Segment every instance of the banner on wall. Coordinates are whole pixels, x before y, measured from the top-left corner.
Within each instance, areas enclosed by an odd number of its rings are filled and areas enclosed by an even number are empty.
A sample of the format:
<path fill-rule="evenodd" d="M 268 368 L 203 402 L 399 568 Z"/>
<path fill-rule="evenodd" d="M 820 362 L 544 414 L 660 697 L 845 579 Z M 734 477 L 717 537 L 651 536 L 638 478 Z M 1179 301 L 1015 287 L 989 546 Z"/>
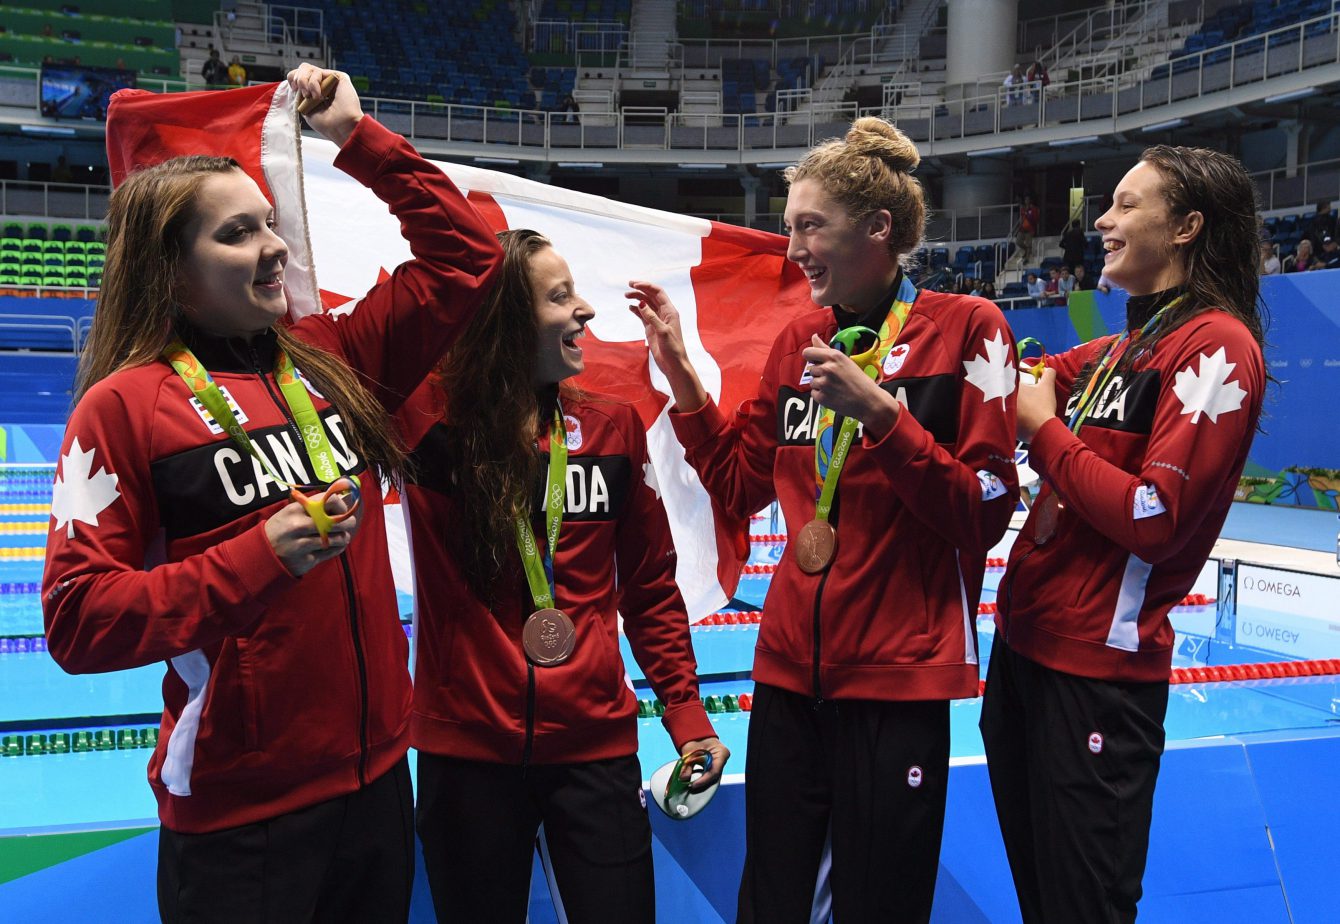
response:
<path fill-rule="evenodd" d="M 532 228 L 548 236 L 570 265 L 578 289 L 597 311 L 583 343 L 588 367 L 579 384 L 634 404 L 647 428 L 656 481 L 666 506 L 678 554 L 678 581 L 693 618 L 719 609 L 733 594 L 748 547 L 744 527 L 715 510 L 677 442 L 667 418 L 669 385 L 650 361 L 639 320 L 629 311 L 623 294 L 630 279 L 648 279 L 665 287 L 681 313 L 690 355 L 709 393 L 727 410 L 754 394 L 770 344 L 789 319 L 814 308 L 802 273 L 785 259 L 786 239 L 779 235 L 643 208 L 473 167 L 437 162 L 496 229 Z M 380 275 L 412 257 L 396 220 L 373 194 L 332 166 L 337 150 L 332 143 L 299 135 L 294 96 L 285 83 L 225 91 L 161 95 L 140 91 L 117 92 L 110 107 L 107 134 L 109 159 L 114 183 L 134 168 L 185 153 L 223 154 L 236 158 L 274 204 L 278 231 L 290 247 L 284 282 L 296 315 L 355 303 Z M 397 566 L 397 587 L 405 591 L 408 571 Z"/>

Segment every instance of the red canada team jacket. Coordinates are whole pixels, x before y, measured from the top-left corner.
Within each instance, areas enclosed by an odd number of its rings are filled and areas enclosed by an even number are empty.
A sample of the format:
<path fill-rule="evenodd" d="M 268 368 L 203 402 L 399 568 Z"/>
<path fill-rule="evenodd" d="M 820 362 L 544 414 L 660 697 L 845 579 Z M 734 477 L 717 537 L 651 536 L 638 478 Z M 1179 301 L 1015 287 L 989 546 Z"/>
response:
<path fill-rule="evenodd" d="M 1013 336 L 996 305 L 984 299 L 923 291 L 918 298 L 886 366 L 885 388 L 904 405 L 893 429 L 877 443 L 864 436 L 852 448 L 840 480 L 830 521 L 838 531 L 836 557 L 826 572 L 809 576 L 800 570 L 788 544 L 768 591 L 753 671 L 753 679 L 814 697 L 889 700 L 926 700 L 976 696 L 978 677 L 975 619 L 987 551 L 1005 532 L 1018 495 L 1013 461 L 1016 377 Z M 777 497 L 791 538 L 814 516 L 817 495 L 814 463 L 817 417 L 801 353 L 816 332 L 827 341 L 838 329 L 833 311 L 824 308 L 800 317 L 781 332 L 766 363 L 758 393 L 727 420 L 713 401 L 694 413 L 670 414 L 687 458 L 715 499 L 736 516 L 750 515 Z"/>
<path fill-rule="evenodd" d="M 407 751 L 410 690 L 406 641 L 398 619 L 387 552 L 380 486 L 351 448 L 339 416 L 320 395 L 312 394 L 345 473 L 363 473 L 359 532 L 346 552 L 295 580 L 274 555 L 263 525 L 290 498 L 259 466 L 212 423 L 175 372 L 162 361 L 116 373 L 91 388 L 72 413 L 58 466 L 43 586 L 46 627 L 53 658 L 72 673 L 102 672 L 166 661 L 161 735 L 148 769 L 164 826 L 178 832 L 207 832 L 262 820 L 356 790 L 388 770 Z M 415 388 L 477 309 L 503 257 L 494 235 L 445 175 L 418 156 L 407 141 L 365 117 L 336 158 L 336 165 L 372 189 L 400 220 L 416 259 L 403 265 L 345 315 L 312 315 L 295 324 L 293 333 L 338 355 L 367 377 L 379 401 L 392 410 Z M 233 406 L 255 445 L 280 476 L 316 490 L 302 442 L 273 378 L 273 334 L 247 342 L 196 335 L 189 341 Z"/>
<path fill-rule="evenodd" d="M 1219 534 L 1241 474 L 1260 412 L 1266 373 L 1260 348 L 1242 322 L 1221 311 L 1208 311 L 1171 332 L 1125 377 L 1113 376 L 1077 437 L 1058 416 L 1040 427 L 1030 447 L 1030 463 L 1045 483 L 1015 544 L 998 593 L 997 629 L 1011 649 L 1047 667 L 1081 676 L 1114 681 L 1167 681 L 1175 634 L 1166 613 L 1191 589 Z M 1084 364 L 1096 361 L 1112 338 L 1101 338 L 1046 360 L 1057 372 L 1058 401 L 1068 419 L 1078 400 L 1072 386 Z M 1053 537 L 1040 546 L 1034 540 L 1038 511 L 1053 491 L 1063 502 Z"/>
<path fill-rule="evenodd" d="M 492 611 L 470 591 L 444 532 L 462 517 L 443 464 L 454 438 L 430 385 L 423 386 L 397 415 L 414 452 L 414 483 L 406 489 L 416 576 L 416 664 L 412 744 L 424 752 L 501 763 L 567 763 L 625 756 L 637 752 L 637 700 L 626 678 L 618 641 L 619 614 L 633 652 L 666 710 L 662 720 L 675 745 L 716 735 L 699 698 L 696 667 L 684 604 L 674 581 L 676 557 L 647 450 L 643 426 L 631 406 L 595 397 L 563 402 L 568 448 L 565 507 L 554 565 L 555 605 L 573 619 L 577 639 L 570 659 L 559 666 L 533 667 L 522 649 L 522 628 L 534 608 L 518 552 L 509 562 Z M 535 497 L 533 529 L 540 547 L 544 547 L 543 483 Z M 547 472 L 548 434 L 538 444 Z"/>

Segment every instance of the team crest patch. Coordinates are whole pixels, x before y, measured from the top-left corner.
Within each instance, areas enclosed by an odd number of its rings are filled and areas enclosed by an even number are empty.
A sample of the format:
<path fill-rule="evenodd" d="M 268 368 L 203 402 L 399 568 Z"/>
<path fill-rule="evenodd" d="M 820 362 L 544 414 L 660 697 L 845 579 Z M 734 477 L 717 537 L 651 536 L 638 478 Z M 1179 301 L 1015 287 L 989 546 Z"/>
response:
<path fill-rule="evenodd" d="M 923 771 L 921 767 L 914 765 L 908 769 L 907 776 L 907 785 L 912 788 L 918 788 L 922 785 L 923 779 Z"/>
<path fill-rule="evenodd" d="M 1100 754 L 1104 747 L 1104 738 L 1102 734 L 1098 732 L 1093 732 L 1088 737 L 1088 747 L 1091 752 L 1095 754 Z"/>
<path fill-rule="evenodd" d="M 198 398 L 192 396 L 189 400 L 195 411 L 213 434 L 218 435 L 224 432 L 223 428 Z M 232 397 L 226 386 L 218 385 L 218 388 L 239 424 L 244 424 L 248 422 L 248 417 Z"/>
<path fill-rule="evenodd" d="M 982 500 L 988 501 L 1006 494 L 1007 490 L 1002 480 L 995 474 L 986 470 L 980 470 L 976 472 L 982 491 Z"/>
<path fill-rule="evenodd" d="M 565 438 L 566 447 L 570 451 L 575 451 L 580 450 L 583 444 L 583 439 L 579 420 L 571 415 L 564 415 L 563 421 L 566 433 Z"/>
<path fill-rule="evenodd" d="M 885 377 L 890 377 L 896 374 L 902 367 L 910 352 L 910 346 L 906 344 L 898 344 L 893 347 L 884 359 L 882 370 Z"/>
<path fill-rule="evenodd" d="M 1133 502 L 1133 518 L 1137 520 L 1156 516 L 1166 512 L 1166 508 L 1159 498 L 1156 487 L 1142 484 L 1136 490 Z"/>
<path fill-rule="evenodd" d="M 811 364 L 807 362 L 804 367 L 798 381 L 798 385 L 806 385 L 811 383 L 812 379 L 812 369 Z"/>

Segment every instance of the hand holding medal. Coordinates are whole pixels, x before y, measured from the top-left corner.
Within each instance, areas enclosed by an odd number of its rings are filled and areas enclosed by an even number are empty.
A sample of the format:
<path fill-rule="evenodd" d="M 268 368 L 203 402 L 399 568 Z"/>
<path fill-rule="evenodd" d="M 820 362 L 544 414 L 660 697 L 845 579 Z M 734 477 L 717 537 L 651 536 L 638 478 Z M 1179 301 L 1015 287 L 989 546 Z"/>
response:
<path fill-rule="evenodd" d="M 360 486 L 356 476 L 338 478 L 323 492 L 308 497 L 296 488 L 291 489 L 290 494 L 292 500 L 301 505 L 316 527 L 323 549 L 328 549 L 330 545 L 329 536 L 334 524 L 342 522 L 354 515 L 360 504 Z M 344 497 L 343 509 L 332 513 L 327 506 L 336 497 Z"/>

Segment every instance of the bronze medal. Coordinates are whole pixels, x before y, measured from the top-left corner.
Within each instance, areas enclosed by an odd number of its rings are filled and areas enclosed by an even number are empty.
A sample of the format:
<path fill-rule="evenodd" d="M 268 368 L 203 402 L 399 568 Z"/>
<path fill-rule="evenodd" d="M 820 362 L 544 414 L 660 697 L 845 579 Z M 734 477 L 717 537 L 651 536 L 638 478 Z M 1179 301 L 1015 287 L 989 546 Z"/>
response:
<path fill-rule="evenodd" d="M 523 647 L 529 660 L 537 666 L 544 667 L 562 664 L 570 657 L 575 645 L 575 628 L 570 618 L 560 610 L 552 608 L 544 608 L 533 613 L 528 617 L 523 629 Z"/>
<path fill-rule="evenodd" d="M 1058 524 L 1060 511 L 1063 506 L 1055 493 L 1051 493 L 1039 503 L 1035 502 L 1033 510 L 1033 540 L 1036 545 L 1044 545 L 1052 538 L 1056 531 Z"/>
<path fill-rule="evenodd" d="M 827 521 L 816 519 L 806 524 L 796 536 L 795 544 L 797 564 L 804 573 L 815 574 L 826 569 L 834 558 L 836 543 L 836 534 L 834 529 Z"/>

